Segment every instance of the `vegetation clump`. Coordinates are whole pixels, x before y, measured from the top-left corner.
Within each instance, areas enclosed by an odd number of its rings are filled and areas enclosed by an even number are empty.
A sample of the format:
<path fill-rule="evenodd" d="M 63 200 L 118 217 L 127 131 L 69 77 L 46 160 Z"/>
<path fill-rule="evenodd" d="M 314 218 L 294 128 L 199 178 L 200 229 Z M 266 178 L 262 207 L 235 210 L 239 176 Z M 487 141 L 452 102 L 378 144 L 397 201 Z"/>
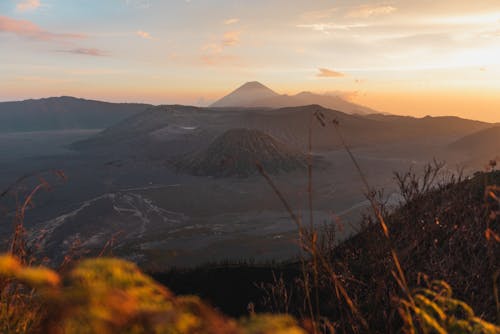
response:
<path fill-rule="evenodd" d="M 392 209 L 385 204 L 380 193 L 372 193 L 370 198 L 374 201 L 390 237 L 386 237 L 375 216 L 365 216 L 365 226 L 358 234 L 343 242 L 336 243 L 336 224 L 328 224 L 323 231 L 310 231 L 303 223 L 300 227 L 301 243 L 305 255 L 303 262 L 258 266 L 247 264 L 205 267 L 154 275 L 162 282 L 167 282 L 174 290 L 204 295 L 227 313 L 245 303 L 237 296 L 220 299 L 217 293 L 235 277 L 239 279 L 240 294 L 250 296 L 256 304 L 256 309 L 276 313 L 291 314 L 300 319 L 314 318 L 317 323 L 316 333 L 362 333 L 366 332 L 379 333 L 395 332 L 416 333 L 498 333 L 500 320 L 500 171 L 480 172 L 469 178 L 443 173 L 443 164 L 436 162 L 427 166 L 422 173 L 414 171 L 394 175 L 400 189 L 401 204 Z M 400 272 L 394 261 L 393 254 L 397 256 Z M 315 256 L 318 262 L 316 268 L 312 260 Z M 245 272 L 245 277 L 237 276 L 241 272 Z"/>
<path fill-rule="evenodd" d="M 173 334 L 194 333 L 267 334 L 276 333 L 304 334 L 304 330 L 300 328 L 292 317 L 284 315 L 254 315 L 239 321 L 226 317 L 194 296 L 176 296 L 166 288 L 142 273 L 134 264 L 121 260 L 109 258 L 88 259 L 79 263 L 70 271 L 61 276 L 52 270 L 40 267 L 34 268 L 24 266 L 12 256 L 6 255 L 0 257 L 0 276 L 4 283 L 22 282 L 25 289 L 33 289 L 30 307 L 19 311 L 25 312 L 37 305 L 44 309 L 30 327 L 20 326 L 9 316 L 6 303 L 0 304 L 2 332 L 13 333 L 165 333 Z M 19 292 L 18 297 L 23 298 Z"/>

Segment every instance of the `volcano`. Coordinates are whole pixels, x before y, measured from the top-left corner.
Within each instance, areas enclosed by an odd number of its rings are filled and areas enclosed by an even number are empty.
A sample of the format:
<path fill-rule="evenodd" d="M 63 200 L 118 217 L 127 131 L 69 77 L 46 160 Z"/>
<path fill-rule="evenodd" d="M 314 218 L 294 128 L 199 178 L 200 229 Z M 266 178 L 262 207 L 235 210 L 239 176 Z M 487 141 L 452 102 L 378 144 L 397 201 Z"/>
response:
<path fill-rule="evenodd" d="M 213 107 L 242 107 L 255 106 L 255 102 L 270 99 L 277 98 L 281 96 L 269 88 L 257 81 L 249 82 L 244 84 L 226 96 L 217 101 L 210 106 Z"/>
<path fill-rule="evenodd" d="M 243 177 L 248 177 L 258 172 L 256 165 L 258 163 L 262 166 L 267 173 L 274 174 L 284 173 L 305 168 L 307 165 L 307 156 L 298 150 L 293 149 L 280 142 L 271 136 L 259 130 L 239 128 L 241 129 L 232 129 L 227 131 L 215 139 L 206 149 L 179 160 L 175 165 L 181 170 L 190 174 L 200 176 L 228 177 L 232 176 Z"/>
<path fill-rule="evenodd" d="M 279 94 L 261 83 L 256 81 L 252 81 L 244 84 L 232 92 L 213 103 L 210 107 L 215 108 L 267 108 L 274 109 L 279 108 L 304 106 L 316 104 L 320 105 L 325 108 L 341 111 L 350 114 L 366 115 L 380 113 L 377 111 L 369 108 L 349 101 L 340 96 L 325 94 L 317 94 L 310 92 L 303 92 L 293 95 Z"/>

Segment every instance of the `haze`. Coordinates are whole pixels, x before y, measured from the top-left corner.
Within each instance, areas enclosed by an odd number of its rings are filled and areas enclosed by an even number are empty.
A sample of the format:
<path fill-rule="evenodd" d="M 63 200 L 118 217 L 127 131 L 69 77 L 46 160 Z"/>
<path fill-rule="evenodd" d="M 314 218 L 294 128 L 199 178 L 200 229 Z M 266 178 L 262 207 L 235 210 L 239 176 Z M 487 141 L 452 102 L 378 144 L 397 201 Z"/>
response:
<path fill-rule="evenodd" d="M 70 0 L 5 0 L 0 2 L 0 42 L 3 46 L 0 55 L 0 101 L 66 95 L 120 102 L 177 103 L 206 106 L 245 81 L 258 80 L 272 87 L 281 94 L 295 94 L 303 90 L 340 95 L 354 102 L 385 112 L 414 116 L 437 115 L 452 115 L 492 122 L 500 120 L 500 3 L 495 1 L 351 1 L 270 0 L 266 1 L 138 0 L 82 1 Z"/>

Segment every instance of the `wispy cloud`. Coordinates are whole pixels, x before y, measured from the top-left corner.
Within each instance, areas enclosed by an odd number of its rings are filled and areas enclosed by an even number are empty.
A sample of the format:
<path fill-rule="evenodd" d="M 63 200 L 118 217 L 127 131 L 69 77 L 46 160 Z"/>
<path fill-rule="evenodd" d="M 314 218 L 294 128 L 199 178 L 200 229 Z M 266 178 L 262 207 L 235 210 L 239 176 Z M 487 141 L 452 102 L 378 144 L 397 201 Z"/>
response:
<path fill-rule="evenodd" d="M 240 31 L 229 31 L 223 34 L 222 44 L 225 46 L 233 46 L 238 45 L 240 41 L 240 37 L 241 33 Z"/>
<path fill-rule="evenodd" d="M 298 28 L 302 28 L 313 29 L 311 30 L 327 33 L 334 30 L 349 30 L 357 28 L 364 28 L 368 26 L 367 24 L 363 24 L 359 23 L 355 24 L 347 24 L 325 23 L 313 23 L 311 24 L 303 24 L 297 25 Z"/>
<path fill-rule="evenodd" d="M 238 57 L 233 56 L 224 54 L 224 50 L 227 48 L 236 46 L 240 43 L 240 39 L 241 31 L 226 31 L 223 35 L 221 40 L 217 42 L 213 42 L 205 44 L 201 49 L 203 53 L 201 57 L 202 63 L 208 65 L 214 65 L 234 63 L 238 62 Z"/>
<path fill-rule="evenodd" d="M 200 48 L 206 53 L 213 54 L 218 54 L 222 53 L 225 48 L 235 46 L 240 43 L 240 39 L 241 31 L 229 31 L 224 33 L 221 40 L 217 42 L 211 42 L 204 45 Z"/>
<path fill-rule="evenodd" d="M 16 9 L 20 11 L 25 11 L 32 10 L 36 9 L 41 6 L 40 0 L 24 0 L 16 5 Z"/>
<path fill-rule="evenodd" d="M 397 9 L 396 7 L 389 5 L 362 5 L 357 7 L 356 7 L 349 11 L 346 15 L 346 17 L 353 18 L 366 18 L 370 17 L 390 14 L 396 11 Z"/>
<path fill-rule="evenodd" d="M 224 21 L 223 23 L 226 25 L 229 25 L 238 23 L 240 20 L 237 18 L 230 18 L 225 20 Z"/>
<path fill-rule="evenodd" d="M 318 68 L 319 71 L 316 76 L 319 77 L 326 78 L 343 77 L 346 75 L 343 73 L 339 72 L 325 68 Z"/>
<path fill-rule="evenodd" d="M 86 38 L 86 36 L 81 34 L 63 33 L 56 33 L 44 30 L 35 24 L 29 21 L 25 20 L 20 20 L 14 19 L 4 16 L 0 16 L 0 33 L 10 33 L 21 37 L 38 40 L 45 41 L 57 40 L 78 39 Z"/>
<path fill-rule="evenodd" d="M 153 39 L 153 38 L 150 33 L 140 30 L 136 32 L 136 36 L 137 35 L 142 38 L 145 39 Z"/>
<path fill-rule="evenodd" d="M 61 52 L 73 54 L 90 56 L 99 57 L 106 56 L 109 54 L 99 49 L 93 48 L 74 48 L 76 49 L 63 50 L 59 50 L 59 52 Z"/>

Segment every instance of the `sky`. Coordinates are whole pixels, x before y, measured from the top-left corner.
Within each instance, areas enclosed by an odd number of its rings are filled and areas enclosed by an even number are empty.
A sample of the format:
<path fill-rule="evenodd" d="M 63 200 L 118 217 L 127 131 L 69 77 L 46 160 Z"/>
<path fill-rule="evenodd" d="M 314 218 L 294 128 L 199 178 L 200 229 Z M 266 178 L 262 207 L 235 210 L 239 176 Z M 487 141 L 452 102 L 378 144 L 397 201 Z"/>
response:
<path fill-rule="evenodd" d="M 228 93 L 247 81 L 259 81 L 281 94 L 293 94 L 303 91 L 339 95 L 354 102 L 388 113 L 417 116 L 434 115 L 452 115 L 492 122 L 500 122 L 500 0 L 406 0 L 382 1 L 360 0 L 251 0 L 0 0 L 0 101 L 67 95 L 110 101 L 145 102 L 157 104 L 178 103 L 204 106 Z"/>

